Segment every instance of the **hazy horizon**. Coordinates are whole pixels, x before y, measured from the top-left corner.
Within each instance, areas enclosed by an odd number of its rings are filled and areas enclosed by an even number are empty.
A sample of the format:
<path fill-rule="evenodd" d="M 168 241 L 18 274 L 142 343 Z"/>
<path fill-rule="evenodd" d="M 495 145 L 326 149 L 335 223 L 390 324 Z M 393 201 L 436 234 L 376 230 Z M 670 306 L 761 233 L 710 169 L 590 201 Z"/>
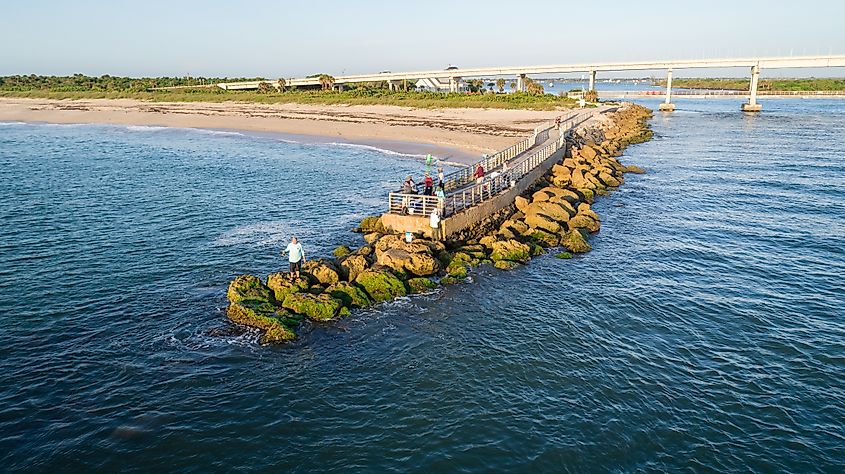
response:
<path fill-rule="evenodd" d="M 378 72 L 382 70 L 405 71 L 440 69 L 450 65 L 471 67 L 740 57 L 845 54 L 845 34 L 839 23 L 845 16 L 845 4 L 831 1 L 806 1 L 800 9 L 759 1 L 740 2 L 714 1 L 704 7 L 682 8 L 664 0 L 635 4 L 613 1 L 585 6 L 579 2 L 566 2 L 539 10 L 501 1 L 452 3 L 434 0 L 415 6 L 361 0 L 353 5 L 325 0 L 318 9 L 301 3 L 253 1 L 248 8 L 232 9 L 229 3 L 189 1 L 179 2 L 74 2 L 34 1 L 9 5 L 0 21 L 0 42 L 16 45 L 0 50 L 0 75 L 70 75 L 76 73 L 98 76 L 296 77 L 323 72 L 335 75 Z M 763 76 L 800 77 L 845 77 L 845 68 L 765 70 Z M 745 68 L 676 71 L 676 77 L 726 77 L 747 75 Z M 628 72 L 600 75 L 604 77 L 646 77 L 663 74 L 659 71 Z"/>

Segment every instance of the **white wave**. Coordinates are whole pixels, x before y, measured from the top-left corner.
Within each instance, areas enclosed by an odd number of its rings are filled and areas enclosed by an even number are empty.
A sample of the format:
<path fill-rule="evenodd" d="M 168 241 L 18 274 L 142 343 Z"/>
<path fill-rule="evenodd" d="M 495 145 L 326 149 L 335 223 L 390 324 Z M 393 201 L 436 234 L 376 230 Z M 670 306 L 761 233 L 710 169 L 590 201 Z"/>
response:
<path fill-rule="evenodd" d="M 133 125 L 124 126 L 126 130 L 138 132 L 150 132 L 166 130 L 168 129 L 168 127 L 160 126 Z"/>
<path fill-rule="evenodd" d="M 329 142 L 323 144 L 332 146 L 364 149 L 377 152 L 388 155 L 395 156 L 400 156 L 414 158 L 423 158 L 427 155 L 421 154 L 414 154 L 398 152 L 391 150 L 385 149 L 370 145 L 338 142 Z"/>
<path fill-rule="evenodd" d="M 0 126 L 10 126 L 27 125 L 27 123 L 25 122 L 0 122 Z"/>

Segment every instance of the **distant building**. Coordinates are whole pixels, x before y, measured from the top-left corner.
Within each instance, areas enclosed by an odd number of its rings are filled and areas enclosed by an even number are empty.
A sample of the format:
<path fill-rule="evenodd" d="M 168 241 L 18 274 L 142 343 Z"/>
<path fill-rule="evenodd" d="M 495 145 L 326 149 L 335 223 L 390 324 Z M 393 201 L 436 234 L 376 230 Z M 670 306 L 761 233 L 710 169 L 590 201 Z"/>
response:
<path fill-rule="evenodd" d="M 417 91 L 442 92 L 450 92 L 450 82 L 448 78 L 424 78 L 418 80 L 415 84 Z M 466 84 L 462 81 L 458 81 L 458 92 L 463 92 L 467 90 Z"/>

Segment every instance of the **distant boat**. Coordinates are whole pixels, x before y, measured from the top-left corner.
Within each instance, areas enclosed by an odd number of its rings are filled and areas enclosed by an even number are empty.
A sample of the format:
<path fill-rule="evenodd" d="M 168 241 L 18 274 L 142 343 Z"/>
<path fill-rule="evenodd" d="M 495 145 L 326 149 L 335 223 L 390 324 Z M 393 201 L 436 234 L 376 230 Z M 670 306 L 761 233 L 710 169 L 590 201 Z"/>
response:
<path fill-rule="evenodd" d="M 549 82 L 548 85 L 548 87 L 554 87 L 554 83 L 553 82 Z"/>

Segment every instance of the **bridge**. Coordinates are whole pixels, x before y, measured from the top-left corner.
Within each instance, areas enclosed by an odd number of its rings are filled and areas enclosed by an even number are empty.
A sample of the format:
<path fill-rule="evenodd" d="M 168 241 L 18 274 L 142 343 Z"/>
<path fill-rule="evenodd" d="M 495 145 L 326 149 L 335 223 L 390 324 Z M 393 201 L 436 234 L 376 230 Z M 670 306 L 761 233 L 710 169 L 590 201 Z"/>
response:
<path fill-rule="evenodd" d="M 845 67 L 845 55 L 821 56 L 802 56 L 658 61 L 567 64 L 537 66 L 472 68 L 466 69 L 450 68 L 443 70 L 428 70 L 404 72 L 386 72 L 371 74 L 334 76 L 334 87 L 341 88 L 346 84 L 377 82 L 387 82 L 391 89 L 407 86 L 407 81 L 425 78 L 431 78 L 448 80 L 451 92 L 457 92 L 461 81 L 465 78 L 500 77 L 516 77 L 518 91 L 525 91 L 527 84 L 525 79 L 530 75 L 540 75 L 574 73 L 589 73 L 589 90 L 594 90 L 597 73 L 610 72 L 656 70 L 667 70 L 667 91 L 664 103 L 659 107 L 662 111 L 674 111 L 671 89 L 673 70 L 749 67 L 751 80 L 748 96 L 748 102 L 742 105 L 742 110 L 752 112 L 760 111 L 762 107 L 757 103 L 759 74 L 764 69 Z M 216 86 L 226 90 L 235 90 L 258 89 L 262 83 L 273 85 L 272 81 L 219 82 Z M 307 77 L 305 78 L 285 78 L 285 87 L 321 86 L 319 77 Z"/>
<path fill-rule="evenodd" d="M 503 150 L 486 157 L 469 167 L 444 176 L 445 197 L 441 199 L 435 196 L 397 191 L 388 194 L 388 211 L 381 216 L 382 225 L 395 232 L 411 232 L 432 236 L 429 220 L 432 213 L 436 208 L 442 217 L 440 226 L 442 239 L 470 229 L 495 213 L 511 205 L 517 196 L 521 194 L 548 171 L 556 163 L 561 161 L 566 150 L 566 139 L 576 128 L 603 113 L 617 109 L 615 107 L 603 106 L 598 108 L 577 110 L 559 117 L 560 124 L 548 123 L 535 128 L 532 135 Z M 486 173 L 482 181 L 477 183 L 474 172 L 479 165 Z"/>

